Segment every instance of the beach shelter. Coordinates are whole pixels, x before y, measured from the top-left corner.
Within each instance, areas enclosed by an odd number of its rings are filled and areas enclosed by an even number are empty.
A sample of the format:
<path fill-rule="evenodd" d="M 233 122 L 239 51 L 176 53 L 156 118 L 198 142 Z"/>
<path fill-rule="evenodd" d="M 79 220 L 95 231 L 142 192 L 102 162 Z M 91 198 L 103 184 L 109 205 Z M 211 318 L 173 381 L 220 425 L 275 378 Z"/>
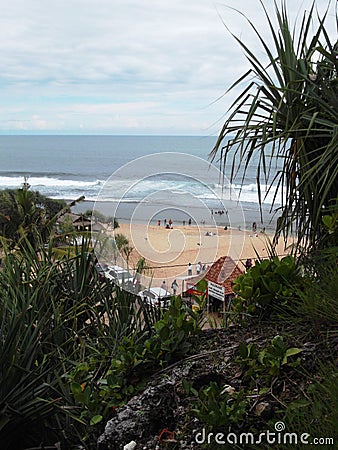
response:
<path fill-rule="evenodd" d="M 229 302 L 235 295 L 232 288 L 234 282 L 238 276 L 244 273 L 238 266 L 232 258 L 228 256 L 223 256 L 213 263 L 205 276 L 208 284 L 208 294 L 207 298 L 208 302 L 208 313 L 210 309 L 215 310 L 223 309 L 224 312 L 227 309 Z"/>
<path fill-rule="evenodd" d="M 87 231 L 91 231 L 91 219 L 82 215 L 71 213 L 66 213 L 58 219 L 58 223 L 60 224 L 65 222 L 68 221 L 74 226 L 75 231 L 80 232 Z"/>
<path fill-rule="evenodd" d="M 76 231 L 80 232 L 87 231 L 91 231 L 91 219 L 82 215 L 77 215 L 73 214 L 71 215 L 72 219 L 72 223 L 76 230 Z"/>

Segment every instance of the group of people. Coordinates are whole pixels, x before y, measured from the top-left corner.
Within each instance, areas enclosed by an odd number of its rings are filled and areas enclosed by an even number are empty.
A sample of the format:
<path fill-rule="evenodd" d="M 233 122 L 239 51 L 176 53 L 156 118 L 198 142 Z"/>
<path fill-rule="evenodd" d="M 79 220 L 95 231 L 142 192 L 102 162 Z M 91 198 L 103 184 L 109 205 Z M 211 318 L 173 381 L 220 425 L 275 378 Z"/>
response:
<path fill-rule="evenodd" d="M 167 219 L 165 219 L 163 220 L 163 224 L 165 228 L 169 229 L 173 228 L 173 222 L 171 218 L 170 218 L 168 222 Z M 190 226 L 192 225 L 192 220 L 193 219 L 189 218 L 188 221 L 184 220 L 182 222 L 183 226 L 186 226 L 186 224 Z M 157 221 L 157 225 L 160 227 L 162 222 L 160 219 Z M 201 224 L 204 225 L 205 225 L 205 221 L 201 221 Z"/>
<path fill-rule="evenodd" d="M 189 218 L 188 223 L 189 226 L 191 226 L 192 222 L 191 218 Z M 186 224 L 186 222 L 184 219 L 183 221 L 183 226 L 187 225 Z"/>
<path fill-rule="evenodd" d="M 171 287 L 172 290 L 173 292 L 174 297 L 177 293 L 178 288 L 178 284 L 176 280 L 176 279 L 172 282 Z M 167 285 L 165 280 L 163 280 L 161 287 L 163 289 L 166 291 L 168 291 Z"/>
<path fill-rule="evenodd" d="M 206 271 L 206 265 L 201 263 L 202 262 L 198 262 L 195 267 L 196 273 L 196 275 L 199 275 L 202 271 L 202 273 Z M 188 274 L 188 276 L 192 276 L 193 274 L 193 267 L 191 263 L 189 263 L 187 268 Z"/>
<path fill-rule="evenodd" d="M 255 222 L 253 222 L 252 227 L 252 231 L 255 233 L 257 233 L 257 223 Z M 265 227 L 263 227 L 260 232 L 261 233 L 265 233 Z"/>
<path fill-rule="evenodd" d="M 213 211 L 213 209 L 211 209 L 211 213 L 212 215 L 215 214 L 223 215 L 225 212 L 224 210 Z M 228 213 L 227 210 L 226 213 Z"/>
<path fill-rule="evenodd" d="M 205 264 L 202 265 L 202 263 L 198 262 L 195 267 L 196 273 L 197 276 L 201 273 L 206 272 L 207 268 Z M 172 292 L 174 296 L 177 294 L 178 288 L 178 284 L 176 279 L 172 282 L 171 286 Z M 193 266 L 190 262 L 187 269 L 188 271 L 188 276 L 192 276 L 193 274 Z M 160 287 L 166 291 L 168 291 L 168 287 L 166 282 L 164 279 Z"/>
<path fill-rule="evenodd" d="M 173 227 L 173 222 L 171 218 L 170 218 L 168 222 L 166 221 L 168 220 L 164 219 L 164 227 L 168 229 L 172 229 Z M 161 220 L 158 220 L 158 226 L 161 226 Z"/>

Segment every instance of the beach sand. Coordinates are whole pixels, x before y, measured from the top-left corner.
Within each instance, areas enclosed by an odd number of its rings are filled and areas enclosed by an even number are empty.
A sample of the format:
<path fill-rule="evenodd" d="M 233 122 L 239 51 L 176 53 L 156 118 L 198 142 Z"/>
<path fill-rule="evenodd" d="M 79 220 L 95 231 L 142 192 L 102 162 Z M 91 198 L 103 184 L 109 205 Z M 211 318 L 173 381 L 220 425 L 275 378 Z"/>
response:
<path fill-rule="evenodd" d="M 193 275 L 196 275 L 196 263 L 200 262 L 207 267 L 221 257 L 227 255 L 237 262 L 240 268 L 244 270 L 244 263 L 247 258 L 257 259 L 257 253 L 262 258 L 268 257 L 269 242 L 273 237 L 260 232 L 256 233 L 234 229 L 225 230 L 221 227 L 199 226 L 175 226 L 171 229 L 167 229 L 163 226 L 120 223 L 120 227 L 108 234 L 115 235 L 120 233 L 126 236 L 134 248 L 129 259 L 128 265 L 134 268 L 140 257 L 145 258 L 147 266 L 150 268 L 142 281 L 144 285 L 160 286 L 164 280 L 169 288 L 174 279 L 182 280 L 188 275 L 187 268 L 189 261 L 193 266 Z M 289 252 L 281 238 L 276 250 L 278 255 L 285 255 Z"/>

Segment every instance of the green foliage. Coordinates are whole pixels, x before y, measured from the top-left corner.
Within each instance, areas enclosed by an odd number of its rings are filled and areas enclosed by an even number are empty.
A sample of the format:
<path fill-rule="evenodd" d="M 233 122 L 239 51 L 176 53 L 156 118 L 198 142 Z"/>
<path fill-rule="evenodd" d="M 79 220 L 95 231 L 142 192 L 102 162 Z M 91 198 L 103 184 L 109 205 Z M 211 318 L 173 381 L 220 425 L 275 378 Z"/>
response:
<path fill-rule="evenodd" d="M 303 285 L 303 279 L 299 267 L 297 267 L 295 257 L 288 256 L 281 259 L 275 257 L 270 260 L 265 260 L 258 262 L 244 274 L 239 276 L 235 282 L 233 289 L 238 296 L 233 302 L 233 310 L 232 314 L 255 316 L 262 318 L 268 317 L 274 312 L 293 302 L 295 295 L 295 287 Z"/>
<path fill-rule="evenodd" d="M 286 425 L 286 430 L 297 432 L 300 430 L 304 433 L 308 433 L 310 436 L 317 437 L 321 436 L 332 437 L 336 443 L 337 435 L 338 407 L 338 389 L 336 364 L 331 362 L 327 362 L 321 366 L 319 372 L 313 380 L 306 386 L 305 390 L 304 397 L 291 401 L 285 410 L 283 420 Z"/>
<path fill-rule="evenodd" d="M 127 265 L 129 265 L 129 257 L 130 259 L 131 254 L 134 250 L 134 247 L 130 245 L 130 243 L 127 237 L 121 233 L 118 233 L 114 235 L 114 243 L 119 253 L 126 259 Z"/>
<path fill-rule="evenodd" d="M 58 307 L 54 301 L 57 286 L 49 285 L 52 276 L 50 264 L 37 258 L 33 248 L 27 243 L 25 252 L 21 254 L 7 254 L 4 260 L 4 267 L 0 274 L 1 347 L 0 356 L 0 421 L 1 425 L 0 438 L 0 447 L 4 449 L 11 448 L 21 448 L 22 444 L 28 445 L 46 438 L 45 424 L 62 404 L 62 395 L 58 388 L 57 373 L 62 370 L 62 360 L 58 357 L 63 353 L 59 345 L 64 341 L 64 347 L 68 346 L 69 333 L 61 325 L 59 316 L 56 315 Z M 16 429 L 20 429 L 19 436 Z"/>
<path fill-rule="evenodd" d="M 321 248 L 326 248 L 336 246 L 338 246 L 338 196 L 331 205 L 323 211 L 322 220 L 323 226 L 321 242 Z"/>
<path fill-rule="evenodd" d="M 161 319 L 155 323 L 155 333 L 161 344 L 161 350 L 173 356 L 184 355 L 192 345 L 188 338 L 199 332 L 199 327 L 197 321 L 197 315 L 193 313 L 190 309 L 186 308 L 179 297 L 173 297 L 170 306 Z"/>
<path fill-rule="evenodd" d="M 58 233 L 60 233 L 63 235 L 75 234 L 75 232 L 76 230 L 71 217 L 70 215 L 66 215 L 62 221 L 58 226 Z"/>
<path fill-rule="evenodd" d="M 317 248 L 322 242 L 322 211 L 338 196 L 338 147 L 337 143 L 338 103 L 338 85 L 337 80 L 338 66 L 336 38 L 330 39 L 331 35 L 326 28 L 327 21 L 332 18 L 335 24 L 337 16 L 328 14 L 328 10 L 321 16 L 317 15 L 314 0 L 310 9 L 305 11 L 300 23 L 291 28 L 285 1 L 275 5 L 275 21 L 261 0 L 262 11 L 266 21 L 263 31 L 269 30 L 272 46 L 248 18 L 248 24 L 261 44 L 263 53 L 251 50 L 241 37 L 233 36 L 244 52 L 251 68 L 233 83 L 230 90 L 244 86 L 229 108 L 227 117 L 211 155 L 215 159 L 220 153 L 225 165 L 231 165 L 230 182 L 234 182 L 238 174 L 243 180 L 247 170 L 252 166 L 256 167 L 256 176 L 260 205 L 264 200 L 263 184 L 283 186 L 286 192 L 282 199 L 276 237 L 282 232 L 285 238 L 295 231 L 297 235 L 297 250 L 307 247 Z M 280 161 L 281 167 L 276 174 L 270 168 Z"/>
<path fill-rule="evenodd" d="M 323 222 L 328 231 L 329 234 L 333 234 L 336 230 L 338 227 L 338 214 L 335 214 L 331 215 L 324 215 L 322 219 Z"/>
<path fill-rule="evenodd" d="M 95 210 L 87 210 L 82 214 L 87 217 L 92 217 L 93 220 L 110 225 L 113 225 L 114 230 L 115 229 L 119 227 L 119 224 L 116 218 L 109 216 L 108 217 L 99 211 Z"/>
<path fill-rule="evenodd" d="M 238 351 L 239 356 L 237 360 L 240 365 L 246 369 L 246 378 L 261 376 L 261 375 L 274 376 L 279 375 L 283 365 L 290 364 L 289 358 L 302 352 L 299 348 L 289 347 L 282 336 L 278 335 L 271 340 L 271 344 L 267 347 L 259 351 L 256 346 L 252 342 L 246 345 L 243 342 L 239 344 Z M 299 365 L 299 359 L 295 362 Z"/>
<path fill-rule="evenodd" d="M 193 383 L 186 380 L 182 380 L 182 384 L 186 394 L 193 394 L 193 398 L 191 410 L 198 419 L 212 429 L 217 429 L 228 426 L 240 422 L 246 414 L 248 410 L 249 402 L 245 394 L 244 390 L 237 392 L 229 386 L 224 387 L 220 387 L 217 383 L 213 381 L 208 385 L 203 387 L 198 391 L 193 387 Z"/>
<path fill-rule="evenodd" d="M 121 360 L 113 358 L 110 360 L 107 353 L 104 357 L 93 351 L 88 362 L 78 363 L 74 368 L 71 373 L 64 376 L 67 380 L 74 402 L 77 420 L 84 425 L 81 437 L 81 442 L 94 442 L 102 429 L 102 421 L 105 421 L 112 417 L 116 408 L 122 404 L 136 392 L 137 388 L 126 378 L 126 374 L 123 370 Z M 111 364 L 110 368 L 104 369 Z"/>
<path fill-rule="evenodd" d="M 115 405 L 121 404 L 133 391 L 133 381 L 119 372 L 120 351 L 127 339 L 138 339 L 153 328 L 154 322 L 150 322 L 151 316 L 144 317 L 133 295 L 124 291 L 114 289 L 110 283 L 99 282 L 92 255 L 89 251 L 89 243 L 84 240 L 81 246 L 74 247 L 75 256 L 67 255 L 56 261 L 53 255 L 53 243 L 45 250 L 42 245 L 38 254 L 27 239 L 20 251 L 13 252 L 5 248 L 0 280 L 0 447 L 5 450 L 30 447 L 42 443 L 46 445 L 59 441 L 69 447 L 88 441 L 88 448 L 93 444 L 102 427 L 100 417 L 109 417 Z"/>
<path fill-rule="evenodd" d="M 160 365 L 164 365 L 171 362 L 177 358 L 185 355 L 190 349 L 192 344 L 190 338 L 200 331 L 196 318 L 182 302 L 178 297 L 172 298 L 170 307 L 166 310 L 161 312 L 161 317 L 154 324 L 151 332 L 148 331 L 137 338 L 133 336 L 129 338 L 125 336 L 119 348 L 119 359 L 118 370 L 124 373 L 127 379 L 136 374 L 138 375 L 151 367 L 155 369 Z M 149 305 L 148 309 L 154 308 Z"/>
<path fill-rule="evenodd" d="M 13 247 L 18 244 L 21 245 L 28 241 L 35 247 L 41 241 L 45 242 L 49 236 L 51 231 L 52 220 L 60 211 L 66 207 L 66 203 L 62 201 L 50 199 L 37 192 L 23 188 L 15 190 L 4 190 L 0 191 L 0 235 L 7 240 L 7 245 Z"/>
<path fill-rule="evenodd" d="M 330 247 L 311 253 L 307 257 L 302 259 L 302 268 L 305 275 L 303 285 L 294 285 L 294 299 L 279 315 L 281 320 L 287 321 L 291 320 L 306 324 L 315 334 L 322 333 L 324 328 L 328 333 L 335 332 L 338 319 L 338 267 L 337 263 L 338 257 L 338 246 Z"/>
<path fill-rule="evenodd" d="M 107 217 L 101 214 L 97 211 L 93 211 L 93 216 L 98 220 L 103 222 L 101 223 L 105 223 L 109 225 L 112 225 L 114 229 L 119 228 L 119 224 L 117 219 L 116 218 L 111 216 L 107 216 Z"/>
<path fill-rule="evenodd" d="M 149 376 L 157 370 L 159 366 L 163 367 L 179 356 L 185 355 L 190 348 L 189 338 L 199 330 L 193 318 L 188 316 L 187 309 L 177 297 L 172 303 L 168 310 L 162 313 L 162 317 L 149 328 L 131 333 L 129 328 L 125 330 L 126 334 L 119 339 L 119 344 L 115 349 L 113 354 L 101 355 L 99 342 L 91 352 L 90 363 L 85 362 L 76 364 L 72 371 L 66 376 L 76 405 L 79 410 L 78 420 L 87 424 L 87 431 L 82 437 L 83 442 L 101 430 L 100 425 L 102 419 L 109 419 L 114 409 L 122 404 L 141 389 Z M 94 431 L 95 425 L 99 425 Z"/>

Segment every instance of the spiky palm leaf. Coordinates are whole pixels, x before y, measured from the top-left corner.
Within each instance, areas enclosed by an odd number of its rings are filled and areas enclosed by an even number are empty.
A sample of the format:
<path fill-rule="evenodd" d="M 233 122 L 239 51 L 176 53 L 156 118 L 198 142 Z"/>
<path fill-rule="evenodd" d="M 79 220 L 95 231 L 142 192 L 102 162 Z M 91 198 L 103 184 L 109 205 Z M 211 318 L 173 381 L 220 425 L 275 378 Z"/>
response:
<path fill-rule="evenodd" d="M 39 443 L 52 443 L 59 439 L 76 440 L 74 428 L 80 433 L 84 426 L 65 377 L 79 362 L 96 360 L 97 364 L 97 378 L 107 371 L 112 358 L 125 336 L 141 334 L 152 328 L 153 323 L 147 323 L 151 318 L 145 317 L 137 306 L 136 299 L 132 294 L 115 289 L 111 284 L 99 281 L 92 258 L 89 253 L 89 241 L 83 240 L 81 247 L 76 247 L 74 255 L 56 260 L 51 247 L 45 250 L 40 239 L 39 254 L 27 239 L 19 251 L 5 250 L 0 276 L 0 449 L 24 448 Z"/>
<path fill-rule="evenodd" d="M 309 12 L 305 13 L 298 33 L 290 28 L 285 3 L 281 2 L 281 7 L 275 6 L 278 28 L 273 24 L 268 12 L 261 1 L 275 48 L 270 48 L 254 25 L 248 21 L 261 43 L 268 60 L 266 66 L 242 40 L 234 36 L 242 48 L 252 68 L 235 82 L 230 89 L 234 89 L 247 78 L 250 82 L 238 96 L 229 109 L 229 115 L 220 133 L 214 148 L 210 155 L 213 160 L 218 157 L 222 145 L 221 159 L 227 161 L 231 157 L 231 182 L 241 168 L 243 179 L 249 166 L 253 161 L 257 167 L 257 182 L 260 206 L 264 200 L 261 186 L 263 179 L 271 188 L 275 183 L 278 188 L 284 188 L 282 195 L 281 215 L 277 225 L 277 237 L 282 230 L 286 238 L 295 228 L 298 236 L 298 250 L 301 245 L 314 246 L 320 241 L 322 233 L 321 221 L 323 208 L 328 208 L 338 195 L 338 49 L 337 44 L 332 44 L 325 28 L 327 12 L 320 18 L 317 30 L 311 36 L 311 31 L 315 13 L 315 1 Z M 272 163 L 276 159 L 282 162 L 280 169 L 273 176 Z"/>

